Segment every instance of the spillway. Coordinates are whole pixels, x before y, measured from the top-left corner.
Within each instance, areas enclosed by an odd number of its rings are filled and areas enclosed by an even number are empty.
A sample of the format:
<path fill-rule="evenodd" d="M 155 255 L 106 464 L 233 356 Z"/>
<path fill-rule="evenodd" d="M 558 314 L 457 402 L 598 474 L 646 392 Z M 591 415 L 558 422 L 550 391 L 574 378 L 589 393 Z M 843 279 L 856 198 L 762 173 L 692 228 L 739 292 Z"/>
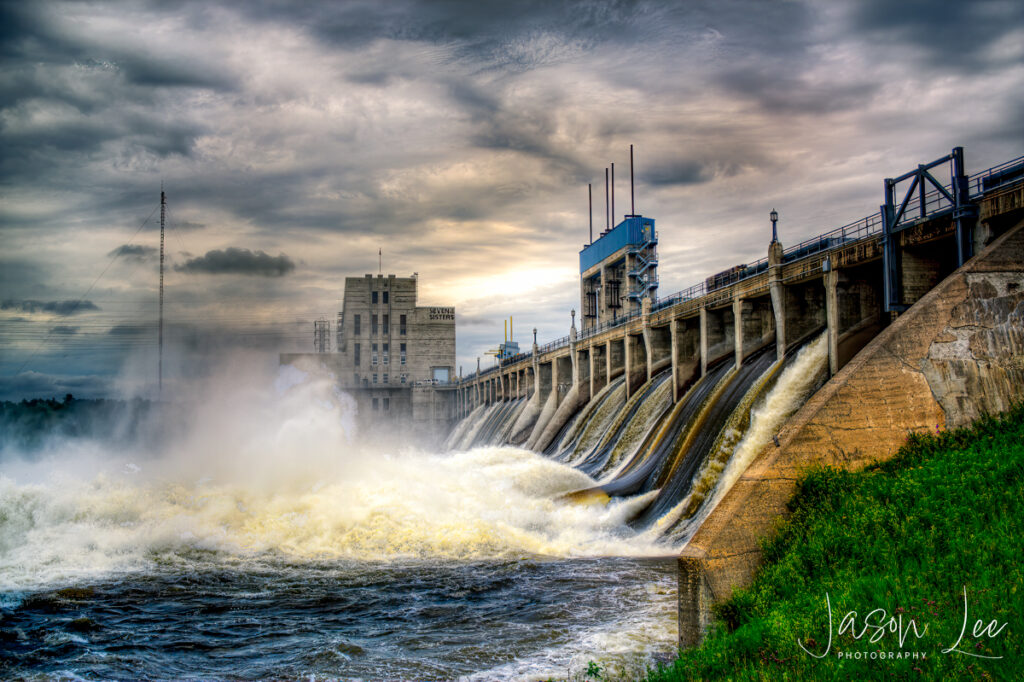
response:
<path fill-rule="evenodd" d="M 660 371 L 627 398 L 625 376 L 609 383 L 567 421 L 543 455 L 573 467 L 594 482 L 566 497 L 583 501 L 635 498 L 630 525 L 636 532 L 675 547 L 684 543 L 725 491 L 784 422 L 824 380 L 828 353 L 822 335 L 777 362 L 774 343 L 755 352 L 737 369 L 731 357 L 724 358 L 693 383 L 679 400 L 673 403 L 671 369 Z M 481 445 L 507 445 L 513 426 L 529 402 L 524 398 L 476 409 L 457 425 L 449 442 L 452 449 L 467 449 Z"/>
<path fill-rule="evenodd" d="M 612 480 L 604 482 L 600 487 L 608 496 L 625 496 L 649 491 L 654 488 L 659 476 L 677 447 L 679 439 L 693 422 L 699 411 L 715 388 L 730 371 L 731 364 L 722 363 L 697 382 L 673 409 L 647 448 Z"/>
<path fill-rule="evenodd" d="M 659 492 L 648 508 L 633 522 L 638 526 L 648 526 L 670 511 L 688 491 L 694 473 L 704 460 L 729 418 L 752 386 L 775 362 L 774 346 L 761 351 L 736 370 L 731 371 L 721 380 L 708 400 L 704 402 L 695 420 L 672 454 L 668 466 L 663 468 L 655 485 Z"/>
<path fill-rule="evenodd" d="M 666 528 L 665 536 L 676 544 L 687 541 L 719 501 L 746 469 L 760 450 L 771 442 L 773 437 L 783 425 L 827 379 L 827 337 L 822 335 L 794 354 L 789 355 L 782 364 L 774 366 L 748 393 L 723 430 L 705 461 L 694 477 L 690 490 L 673 511 L 661 519 Z"/>
<path fill-rule="evenodd" d="M 620 447 L 627 444 L 626 440 L 638 430 L 643 429 L 650 417 L 652 410 L 656 408 L 655 401 L 650 400 L 652 396 L 670 377 L 670 372 L 663 372 L 654 377 L 632 396 L 611 422 L 596 447 L 574 463 L 577 468 L 591 476 L 598 476 L 616 454 L 621 455 Z"/>

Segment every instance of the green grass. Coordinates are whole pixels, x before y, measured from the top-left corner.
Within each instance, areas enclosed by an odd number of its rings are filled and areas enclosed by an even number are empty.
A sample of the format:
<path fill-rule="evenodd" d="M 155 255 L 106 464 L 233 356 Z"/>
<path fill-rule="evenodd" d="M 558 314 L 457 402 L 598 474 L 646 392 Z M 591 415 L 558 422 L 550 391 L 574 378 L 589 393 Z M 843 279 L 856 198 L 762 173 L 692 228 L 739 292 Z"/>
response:
<path fill-rule="evenodd" d="M 764 565 L 752 585 L 714 609 L 715 627 L 701 646 L 682 652 L 677 662 L 650 673 L 650 682 L 708 679 L 757 680 L 1024 679 L 1024 412 L 1020 406 L 1000 419 L 986 418 L 965 429 L 911 437 L 896 458 L 856 473 L 827 469 L 812 470 L 799 485 L 788 520 L 780 524 L 776 538 L 764 546 Z M 848 611 L 857 610 L 858 633 L 869 611 L 881 608 L 891 616 L 929 626 L 922 639 L 910 634 L 901 649 L 895 633 L 870 643 L 872 631 L 857 641 L 849 632 L 839 635 L 840 623 Z M 839 659 L 836 653 L 874 652 L 924 652 L 925 659 Z M 994 660 L 941 651 L 955 644 L 963 623 L 963 588 L 967 586 L 968 628 L 957 649 L 1002 658 Z M 997 637 L 973 637 L 972 628 L 977 619 L 1009 624 Z M 830 654 L 815 659 L 799 648 L 798 641 L 817 655 L 825 651 L 829 637 L 825 595 L 830 597 L 834 630 Z"/>

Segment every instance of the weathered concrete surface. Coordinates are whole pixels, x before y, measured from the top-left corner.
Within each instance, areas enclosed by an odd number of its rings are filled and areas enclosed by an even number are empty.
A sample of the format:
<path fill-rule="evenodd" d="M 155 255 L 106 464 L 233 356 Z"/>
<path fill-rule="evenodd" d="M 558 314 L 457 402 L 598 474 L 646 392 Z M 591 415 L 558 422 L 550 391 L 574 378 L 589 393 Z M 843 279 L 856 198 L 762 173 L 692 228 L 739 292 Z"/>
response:
<path fill-rule="evenodd" d="M 517 419 L 510 433 L 509 443 L 513 445 L 520 445 L 526 442 L 529 438 L 533 430 L 535 424 L 543 408 L 543 402 L 538 392 L 534 392 L 528 401 L 526 406 Z"/>
<path fill-rule="evenodd" d="M 542 452 L 549 446 L 571 417 L 589 401 L 590 395 L 589 382 L 585 384 L 574 385 L 566 397 L 559 405 L 553 416 L 548 421 L 543 431 L 537 440 L 533 442 L 533 449 Z"/>
<path fill-rule="evenodd" d="M 997 413 L 1009 409 L 1009 399 L 1018 398 L 1019 387 L 1024 386 L 1024 277 L 1019 273 L 991 272 L 968 272 L 965 276 L 969 296 L 953 309 L 949 327 L 930 345 L 928 354 L 921 362 L 922 370 L 951 427 L 961 426 L 980 417 L 984 413 Z"/>
<path fill-rule="evenodd" d="M 728 597 L 735 588 L 748 585 L 761 561 L 759 541 L 769 535 L 795 489 L 795 481 L 810 465 L 824 464 L 851 469 L 893 456 L 911 432 L 962 425 L 984 412 L 998 412 L 1024 396 L 1024 223 L 1018 224 L 928 293 L 872 341 L 803 406 L 779 433 L 780 446 L 767 445 L 701 526 L 680 557 L 680 643 L 689 645 L 698 640 L 707 621 L 707 597 L 694 604 L 681 601 L 706 590 L 714 602 Z"/>

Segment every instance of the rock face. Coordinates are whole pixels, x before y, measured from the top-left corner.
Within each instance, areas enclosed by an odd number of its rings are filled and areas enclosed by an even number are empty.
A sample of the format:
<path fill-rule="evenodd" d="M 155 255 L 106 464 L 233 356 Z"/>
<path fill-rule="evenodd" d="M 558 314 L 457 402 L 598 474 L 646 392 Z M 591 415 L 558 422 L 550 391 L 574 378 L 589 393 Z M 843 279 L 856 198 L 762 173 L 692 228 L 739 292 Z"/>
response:
<path fill-rule="evenodd" d="M 1020 223 L 925 295 L 914 306 L 876 337 L 797 412 L 779 434 L 779 447 L 770 446 L 763 450 L 698 530 L 680 557 L 679 626 L 681 647 L 697 644 L 707 623 L 710 603 L 727 598 L 734 588 L 748 585 L 761 561 L 759 543 L 784 513 L 801 473 L 813 463 L 853 469 L 894 456 L 910 432 L 959 427 L 986 413 L 998 413 L 1024 398 L 1024 223 Z"/>

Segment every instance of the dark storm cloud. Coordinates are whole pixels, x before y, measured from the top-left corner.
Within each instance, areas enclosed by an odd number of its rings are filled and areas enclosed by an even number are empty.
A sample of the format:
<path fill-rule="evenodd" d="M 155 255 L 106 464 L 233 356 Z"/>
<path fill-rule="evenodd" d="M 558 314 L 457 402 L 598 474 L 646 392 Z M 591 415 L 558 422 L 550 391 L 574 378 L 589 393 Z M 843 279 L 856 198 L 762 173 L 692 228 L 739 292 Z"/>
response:
<path fill-rule="evenodd" d="M 68 316 L 101 309 L 89 300 L 62 300 L 58 301 L 20 300 L 6 299 L 0 303 L 0 310 L 16 310 L 29 313 L 43 312 L 56 314 L 60 316 Z"/>
<path fill-rule="evenodd" d="M 159 253 L 158 248 L 141 245 L 129 244 L 124 244 L 106 254 L 111 257 L 120 257 L 126 260 L 138 261 L 139 262 L 144 261 L 153 257 Z"/>
<path fill-rule="evenodd" d="M 495 0 L 398 0 L 386 3 L 363 1 L 340 3 L 312 3 L 301 5 L 270 0 L 263 2 L 243 2 L 238 6 L 250 17 L 273 22 L 287 21 L 306 26 L 326 45 L 359 48 L 378 38 L 439 43 L 457 43 L 466 54 L 491 53 L 513 36 L 541 31 L 558 31 L 590 41 L 607 38 L 630 39 L 629 28 L 636 18 L 645 16 L 658 9 L 658 3 L 629 1 L 595 2 L 588 0 L 554 3 L 543 0 L 523 0 L 513 3 Z"/>
<path fill-rule="evenodd" d="M 0 112 L 3 116 L 2 134 L 5 152 L 0 163 L 0 177 L 21 180 L 43 176 L 52 184 L 101 153 L 120 157 L 119 164 L 146 153 L 162 159 L 172 155 L 188 155 L 205 127 L 187 118 L 172 115 L 175 107 L 164 103 L 173 88 L 200 88 L 231 91 L 235 80 L 205 55 L 182 49 L 179 55 L 164 51 L 156 57 L 145 42 L 86 36 L 83 28 L 61 17 L 54 7 L 43 3 L 5 3 L 0 10 L 0 50 L 6 61 L 0 81 Z"/>
<path fill-rule="evenodd" d="M 141 86 L 160 87 L 196 87 L 222 90 L 234 88 L 238 80 L 220 64 L 207 62 L 202 55 L 183 50 L 174 54 L 154 55 L 146 44 L 141 42 L 132 43 L 129 36 L 117 41 L 86 36 L 73 21 L 66 21 L 54 7 L 44 3 L 3 2 L 0 10 L 0 54 L 9 57 L 25 57 L 45 63 L 70 63 L 100 68 L 121 74 L 127 83 Z"/>
<path fill-rule="evenodd" d="M 784 67 L 784 74 L 767 67 L 749 65 L 741 69 L 723 71 L 718 78 L 718 83 L 735 95 L 756 100 L 763 109 L 774 114 L 803 114 L 820 115 L 847 110 L 863 109 L 870 104 L 873 97 L 882 88 L 878 82 L 830 83 L 811 83 L 793 75 L 789 64 Z"/>
<path fill-rule="evenodd" d="M 49 333 L 53 335 L 64 336 L 70 336 L 76 334 L 79 328 L 75 326 L 59 325 L 50 329 Z"/>
<path fill-rule="evenodd" d="M 641 181 L 657 186 L 685 185 L 702 183 L 708 181 L 712 174 L 701 164 L 695 161 L 677 160 L 659 163 L 651 167 L 645 168 L 640 177 Z"/>
<path fill-rule="evenodd" d="M 556 93 L 551 93 L 542 106 L 511 107 L 502 102 L 496 94 L 464 81 L 449 84 L 449 93 L 458 110 L 467 116 L 474 128 L 469 140 L 472 145 L 485 149 L 514 151 L 532 156 L 552 163 L 576 177 L 585 171 L 580 161 L 553 141 L 556 126 L 553 115 L 558 109 L 560 99 Z"/>
<path fill-rule="evenodd" d="M 253 252 L 247 249 L 230 247 L 224 250 L 210 250 L 205 255 L 190 259 L 183 264 L 175 266 L 176 271 L 190 273 L 217 274 L 236 274 L 272 277 L 278 277 L 287 274 L 295 269 L 295 264 L 286 254 L 282 253 L 275 257 L 260 250 Z"/>
<path fill-rule="evenodd" d="M 931 66 L 959 71 L 974 71 L 983 69 L 1004 59 L 988 53 L 993 44 L 1019 31 L 1024 19 L 1024 4 L 1016 0 L 977 0 L 970 2 L 935 3 L 931 0 L 906 0 L 894 3 L 887 0 L 864 0 L 853 4 L 853 29 L 864 32 L 874 43 L 894 48 L 914 47 L 923 55 Z"/>

